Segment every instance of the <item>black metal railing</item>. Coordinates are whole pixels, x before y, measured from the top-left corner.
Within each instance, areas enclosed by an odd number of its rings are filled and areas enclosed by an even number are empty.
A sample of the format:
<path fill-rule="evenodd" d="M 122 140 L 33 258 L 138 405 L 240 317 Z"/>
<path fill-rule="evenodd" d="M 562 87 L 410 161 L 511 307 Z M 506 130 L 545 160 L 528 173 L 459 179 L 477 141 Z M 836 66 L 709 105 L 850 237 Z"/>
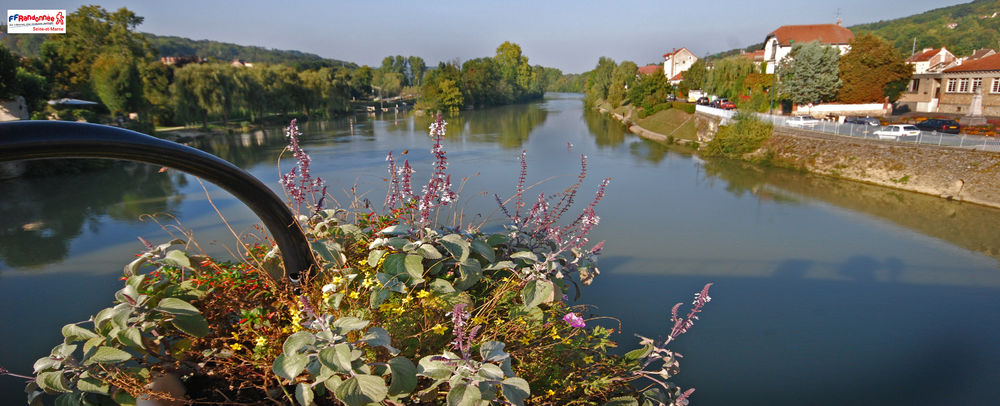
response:
<path fill-rule="evenodd" d="M 61 158 L 96 158 L 128 160 L 164 166 L 186 172 L 209 181 L 228 191 L 251 209 L 261 220 L 278 246 L 284 262 L 286 275 L 279 274 L 280 270 L 270 274 L 277 281 L 287 275 L 294 283 L 300 279 L 300 275 L 315 266 L 309 244 L 292 213 L 283 200 L 256 178 L 232 164 L 215 156 L 200 150 L 133 131 L 115 127 L 84 123 L 53 121 L 15 121 L 0 123 L 0 162 L 9 161 Z"/>

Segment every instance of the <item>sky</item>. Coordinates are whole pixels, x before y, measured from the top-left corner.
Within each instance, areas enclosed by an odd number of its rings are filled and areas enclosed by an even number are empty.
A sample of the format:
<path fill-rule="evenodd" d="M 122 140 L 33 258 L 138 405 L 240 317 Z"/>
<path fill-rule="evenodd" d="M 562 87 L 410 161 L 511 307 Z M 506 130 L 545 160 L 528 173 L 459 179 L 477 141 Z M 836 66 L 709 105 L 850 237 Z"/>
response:
<path fill-rule="evenodd" d="M 614 1 L 560 0 L 447 1 L 443 0 L 288 1 L 199 1 L 177 0 L 134 1 L 4 0 L 7 9 L 66 9 L 69 13 L 84 4 L 97 4 L 111 11 L 124 6 L 146 19 L 138 30 L 144 32 L 308 52 L 331 58 L 377 67 L 386 55 L 421 56 L 431 67 L 440 62 L 493 56 L 498 45 L 508 40 L 520 45 L 530 64 L 559 68 L 565 73 L 579 73 L 593 69 L 599 57 L 606 56 L 618 61 L 631 60 L 640 65 L 662 62 L 662 54 L 684 46 L 699 56 L 762 42 L 767 34 L 783 25 L 834 23 L 839 15 L 845 26 L 904 17 L 937 8 L 969 2 L 965 0 L 625 0 Z"/>

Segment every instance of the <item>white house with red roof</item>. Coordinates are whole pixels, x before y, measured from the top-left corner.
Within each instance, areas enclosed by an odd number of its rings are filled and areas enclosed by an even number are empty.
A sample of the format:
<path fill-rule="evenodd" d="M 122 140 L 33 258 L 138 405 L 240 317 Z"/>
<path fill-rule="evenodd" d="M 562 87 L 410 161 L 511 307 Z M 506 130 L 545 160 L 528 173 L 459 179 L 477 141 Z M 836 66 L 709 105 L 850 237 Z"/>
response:
<path fill-rule="evenodd" d="M 922 74 L 928 72 L 937 72 L 941 71 L 955 63 L 958 59 L 949 51 L 943 47 L 941 48 L 926 48 L 916 53 L 907 59 L 906 62 L 914 67 L 914 74 Z"/>
<path fill-rule="evenodd" d="M 664 75 L 672 81 L 679 75 L 690 68 L 698 59 L 689 49 L 683 47 L 679 49 L 675 49 L 671 52 L 663 55 L 664 59 L 663 68 Z"/>
<path fill-rule="evenodd" d="M 850 50 L 849 44 L 854 38 L 853 33 L 839 23 L 835 24 L 791 25 L 782 26 L 766 36 L 764 43 L 764 61 L 767 65 L 765 74 L 773 74 L 778 63 L 789 55 L 794 45 L 817 41 L 821 44 L 838 48 L 842 56 Z"/>

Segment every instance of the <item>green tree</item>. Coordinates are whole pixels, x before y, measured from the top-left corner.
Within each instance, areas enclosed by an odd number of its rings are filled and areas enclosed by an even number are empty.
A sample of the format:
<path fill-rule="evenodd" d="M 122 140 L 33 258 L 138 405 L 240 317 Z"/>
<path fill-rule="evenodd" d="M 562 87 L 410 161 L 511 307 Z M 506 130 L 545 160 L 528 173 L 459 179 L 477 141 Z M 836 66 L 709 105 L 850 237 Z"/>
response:
<path fill-rule="evenodd" d="M 18 93 L 26 99 L 26 103 L 30 111 L 40 111 L 44 109 L 49 90 L 49 86 L 46 78 L 23 67 L 18 67 L 16 73 L 17 85 Z"/>
<path fill-rule="evenodd" d="M 597 65 L 594 70 L 589 72 L 585 87 L 586 89 L 585 104 L 589 106 L 593 105 L 607 98 L 612 79 L 612 74 L 617 65 L 612 58 L 600 57 Z"/>
<path fill-rule="evenodd" d="M 734 98 L 749 93 L 744 86 L 744 82 L 749 75 L 757 72 L 757 69 L 753 62 L 742 56 L 731 56 L 715 62 L 712 70 L 708 72 L 705 88 L 709 93 L 728 98 Z"/>
<path fill-rule="evenodd" d="M 607 100 L 613 106 L 621 106 L 626 99 L 626 93 L 630 87 L 634 85 L 638 68 L 634 62 L 630 61 L 624 61 L 612 71 L 610 87 L 609 85 Z"/>
<path fill-rule="evenodd" d="M 456 111 L 464 105 L 464 99 L 461 91 L 454 80 L 444 79 L 439 84 L 439 108 L 442 110 Z"/>
<path fill-rule="evenodd" d="M 653 74 L 642 75 L 638 81 L 628 89 L 628 97 L 632 105 L 643 108 L 649 111 L 657 104 L 667 102 L 669 96 L 673 91 L 674 86 L 671 85 L 668 79 L 663 73 L 659 71 Z"/>
<path fill-rule="evenodd" d="M 862 34 L 854 39 L 850 44 L 851 48 L 849 52 L 840 58 L 839 67 L 839 76 L 843 84 L 838 93 L 838 99 L 844 103 L 862 103 L 882 101 L 884 97 L 889 97 L 894 102 L 912 77 L 912 66 L 906 63 L 903 57 L 887 42 L 882 39 L 870 34 Z"/>
<path fill-rule="evenodd" d="M 683 75 L 684 78 L 681 83 L 680 87 L 687 90 L 693 90 L 704 89 L 708 74 L 707 63 L 705 57 L 696 61 Z"/>
<path fill-rule="evenodd" d="M 780 62 L 777 71 L 778 93 L 784 98 L 796 104 L 820 103 L 834 100 L 842 83 L 838 75 L 839 71 L 839 50 L 833 47 L 821 45 L 817 40 L 806 44 L 795 44 L 790 54 Z"/>
<path fill-rule="evenodd" d="M 407 60 L 410 76 L 410 85 L 415 86 L 421 86 L 423 77 L 426 72 L 427 68 L 426 64 L 422 58 L 417 56 L 409 56 Z"/>
<path fill-rule="evenodd" d="M 17 84 L 17 70 L 20 66 L 20 62 L 18 57 L 8 50 L 6 46 L 0 46 L 0 100 L 7 100 L 17 95 L 19 90 Z"/>
<path fill-rule="evenodd" d="M 143 102 L 143 87 L 138 68 L 126 57 L 119 54 L 108 53 L 100 55 L 94 62 L 91 71 L 91 80 L 93 89 L 104 105 L 113 113 L 123 113 L 139 111 Z"/>
<path fill-rule="evenodd" d="M 173 112 L 170 106 L 170 82 L 173 76 L 173 72 L 172 68 L 158 61 L 153 61 L 140 66 L 140 74 L 142 82 L 142 93 L 145 100 L 144 106 L 147 110 L 146 113 L 151 115 L 152 121 L 156 124 L 164 125 L 173 121 Z"/>

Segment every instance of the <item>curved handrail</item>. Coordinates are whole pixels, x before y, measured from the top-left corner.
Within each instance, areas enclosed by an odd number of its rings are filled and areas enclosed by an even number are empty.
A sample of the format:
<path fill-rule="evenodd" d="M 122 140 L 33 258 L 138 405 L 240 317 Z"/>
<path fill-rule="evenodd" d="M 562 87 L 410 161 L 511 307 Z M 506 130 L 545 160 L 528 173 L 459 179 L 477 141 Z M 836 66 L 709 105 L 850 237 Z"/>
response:
<path fill-rule="evenodd" d="M 207 180 L 229 192 L 249 207 L 261 220 L 279 246 L 287 274 L 293 282 L 297 282 L 302 274 L 315 265 L 309 244 L 291 211 L 279 197 L 258 179 L 225 160 L 200 150 L 126 129 L 95 124 L 59 121 L 15 121 L 0 123 L 0 162 L 9 161 L 57 158 L 98 158 L 127 160 L 160 165 L 180 170 Z M 282 280 L 281 270 L 269 274 L 276 281 Z"/>

